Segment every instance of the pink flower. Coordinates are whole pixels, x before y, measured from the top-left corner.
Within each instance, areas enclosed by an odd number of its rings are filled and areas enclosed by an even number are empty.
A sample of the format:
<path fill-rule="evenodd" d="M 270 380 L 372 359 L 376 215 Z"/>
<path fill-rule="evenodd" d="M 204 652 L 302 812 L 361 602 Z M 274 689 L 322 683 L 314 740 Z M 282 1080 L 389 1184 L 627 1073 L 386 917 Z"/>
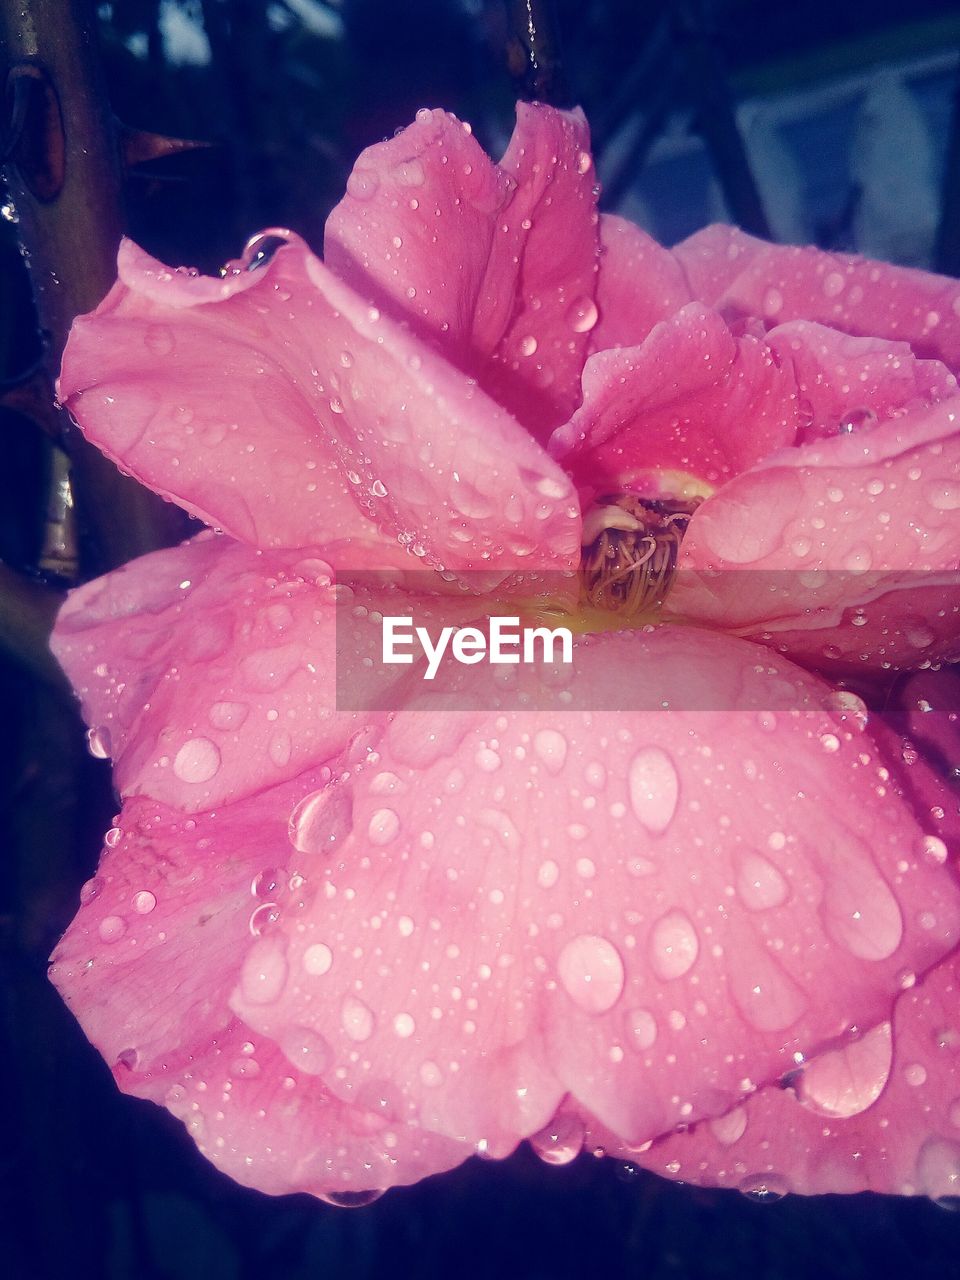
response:
<path fill-rule="evenodd" d="M 304 1190 L 343 1202 L 453 1166 L 475 1151 L 501 1157 L 527 1137 L 548 1163 L 569 1160 L 586 1141 L 686 1181 L 793 1189 L 952 1192 L 960 1180 L 960 1084 L 952 1010 L 960 895 L 942 836 L 957 807 L 922 757 L 906 767 L 893 732 L 829 677 L 907 669 L 958 656 L 960 286 L 944 279 L 807 250 L 778 249 L 714 227 L 668 253 L 622 219 L 599 217 L 585 122 L 580 115 L 526 106 L 501 165 L 491 164 L 462 124 L 436 111 L 361 156 L 327 228 L 323 263 L 293 235 L 260 267 L 256 243 L 222 281 L 166 269 L 128 242 L 120 251 L 118 283 L 96 313 L 77 321 L 65 356 L 60 393 L 90 439 L 126 470 L 219 530 L 135 562 L 72 593 L 53 644 L 81 697 L 96 749 L 112 756 L 124 807 L 53 964 L 53 978 L 125 1090 L 167 1105 L 221 1169 L 267 1192 Z M 355 631 L 354 679 L 370 678 L 370 711 L 345 711 L 334 696 L 337 608 L 367 619 L 388 599 L 408 609 L 483 616 L 498 586 L 526 613 L 535 578 L 562 587 L 578 636 L 573 676 L 522 668 L 508 692 L 492 692 L 476 668 L 440 676 L 431 700 L 408 667 L 393 684 L 376 668 L 373 627 Z"/>

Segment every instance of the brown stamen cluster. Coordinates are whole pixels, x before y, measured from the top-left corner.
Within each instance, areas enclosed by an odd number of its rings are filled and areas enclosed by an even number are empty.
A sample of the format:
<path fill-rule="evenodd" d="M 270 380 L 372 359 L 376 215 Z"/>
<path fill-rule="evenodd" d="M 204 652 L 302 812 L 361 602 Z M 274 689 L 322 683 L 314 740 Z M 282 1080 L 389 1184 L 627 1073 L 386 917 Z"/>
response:
<path fill-rule="evenodd" d="M 670 587 L 676 570 L 680 545 L 698 500 L 650 499 L 620 494 L 601 498 L 584 523 L 586 540 L 582 550 L 580 575 L 583 601 L 595 608 L 635 618 L 660 607 Z"/>

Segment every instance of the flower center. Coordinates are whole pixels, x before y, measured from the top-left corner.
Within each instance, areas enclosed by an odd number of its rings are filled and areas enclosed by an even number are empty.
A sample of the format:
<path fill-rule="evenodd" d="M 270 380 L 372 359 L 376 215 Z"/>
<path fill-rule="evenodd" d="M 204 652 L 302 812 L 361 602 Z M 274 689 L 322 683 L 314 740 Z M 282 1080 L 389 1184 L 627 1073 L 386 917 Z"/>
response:
<path fill-rule="evenodd" d="M 602 497 L 584 518 L 580 571 L 582 603 L 587 606 L 634 621 L 662 606 L 675 575 L 681 541 L 700 499 L 649 499 L 626 494 Z"/>

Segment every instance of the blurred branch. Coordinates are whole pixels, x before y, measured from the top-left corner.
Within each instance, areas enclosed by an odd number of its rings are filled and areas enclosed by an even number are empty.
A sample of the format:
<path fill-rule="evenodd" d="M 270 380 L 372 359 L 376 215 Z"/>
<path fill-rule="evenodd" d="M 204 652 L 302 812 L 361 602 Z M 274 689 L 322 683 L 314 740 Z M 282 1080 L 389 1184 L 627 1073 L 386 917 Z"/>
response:
<path fill-rule="evenodd" d="M 64 676 L 49 650 L 49 636 L 58 610 L 63 601 L 63 594 L 41 583 L 25 578 L 0 561 L 0 649 L 45 682 L 68 695 L 69 687 Z"/>
<path fill-rule="evenodd" d="M 20 238 L 28 264 L 45 346 L 44 363 L 52 388 L 70 324 L 76 315 L 95 308 L 115 279 L 116 253 L 123 227 L 122 164 L 117 132 L 101 78 L 95 42 L 93 9 L 89 0 L 0 0 L 0 41 L 6 73 L 6 99 L 16 114 L 7 133 L 7 181 L 17 209 Z M 85 571 L 99 572 L 171 541 L 176 535 L 170 514 L 159 499 L 120 473 L 81 437 L 61 413 L 62 434 L 72 460 Z"/>
<path fill-rule="evenodd" d="M 746 232 L 769 239 L 771 235 L 761 197 L 750 167 L 745 147 L 737 124 L 734 106 L 722 65 L 711 20 L 710 0 L 675 0 L 675 10 L 682 55 L 686 62 L 696 114 L 695 127 L 702 137 L 711 156 L 715 172 L 732 218 Z"/>
<path fill-rule="evenodd" d="M 542 101 L 557 106 L 572 106 L 563 77 L 558 27 L 553 0 L 506 0 L 509 27 L 507 45 L 507 63 L 519 96 L 525 99 Z"/>
<path fill-rule="evenodd" d="M 958 66 L 953 99 L 953 105 L 946 157 L 939 226 L 935 251 L 934 265 L 937 270 L 953 276 L 960 276 L 960 66 Z"/>

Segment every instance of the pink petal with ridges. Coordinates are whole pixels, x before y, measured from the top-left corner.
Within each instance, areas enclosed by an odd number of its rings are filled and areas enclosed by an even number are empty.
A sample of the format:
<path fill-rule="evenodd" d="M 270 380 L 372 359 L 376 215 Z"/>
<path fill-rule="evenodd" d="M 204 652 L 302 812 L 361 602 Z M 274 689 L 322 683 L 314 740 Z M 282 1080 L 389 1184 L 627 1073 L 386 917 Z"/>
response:
<path fill-rule="evenodd" d="M 421 111 L 416 122 L 393 139 L 366 150 L 357 161 L 345 197 L 329 217 L 325 238 L 326 263 L 361 295 L 394 315 L 404 315 L 417 333 L 434 338 L 448 359 L 477 377 L 481 385 L 540 436 L 567 417 L 579 401 L 579 380 L 591 331 L 596 321 L 596 197 L 587 126 L 581 112 L 563 112 L 538 104 L 518 104 L 516 131 L 499 166 L 493 165 L 455 116 L 439 111 Z"/>
<path fill-rule="evenodd" d="M 550 452 L 574 471 L 581 488 L 608 494 L 634 490 L 642 494 L 675 496 L 676 473 L 709 488 L 720 484 L 795 440 L 798 422 L 795 381 L 791 367 L 783 369 L 769 349 L 753 337 L 735 338 L 722 318 L 696 303 L 685 306 L 672 319 L 658 323 L 641 346 L 599 352 L 589 358 L 583 376 L 584 403 L 566 424 L 553 433 Z"/>
<path fill-rule="evenodd" d="M 770 642 L 804 661 L 832 669 L 909 666 L 957 654 L 960 635 L 960 526 L 955 516 L 960 503 L 960 400 L 955 399 L 794 449 L 779 451 L 722 487 L 695 511 L 680 551 L 679 576 L 667 604 L 667 614 Z"/>
<path fill-rule="evenodd" d="M 899 267 L 850 255 L 828 253 L 812 247 L 775 246 L 749 236 L 733 227 L 712 226 L 691 236 L 673 250 L 690 283 L 692 295 L 732 316 L 760 316 L 772 325 L 796 319 L 814 321 L 853 335 L 907 341 L 918 356 L 942 360 L 954 373 L 960 371 L 960 285 L 955 279 L 909 268 Z"/>
<path fill-rule="evenodd" d="M 591 333 L 589 351 L 593 353 L 616 347 L 633 347 L 643 342 L 657 323 L 668 318 L 693 299 L 685 274 L 672 253 L 661 246 L 640 227 L 617 215 L 603 214 L 600 220 L 600 266 L 597 285 L 598 323 Z"/>

